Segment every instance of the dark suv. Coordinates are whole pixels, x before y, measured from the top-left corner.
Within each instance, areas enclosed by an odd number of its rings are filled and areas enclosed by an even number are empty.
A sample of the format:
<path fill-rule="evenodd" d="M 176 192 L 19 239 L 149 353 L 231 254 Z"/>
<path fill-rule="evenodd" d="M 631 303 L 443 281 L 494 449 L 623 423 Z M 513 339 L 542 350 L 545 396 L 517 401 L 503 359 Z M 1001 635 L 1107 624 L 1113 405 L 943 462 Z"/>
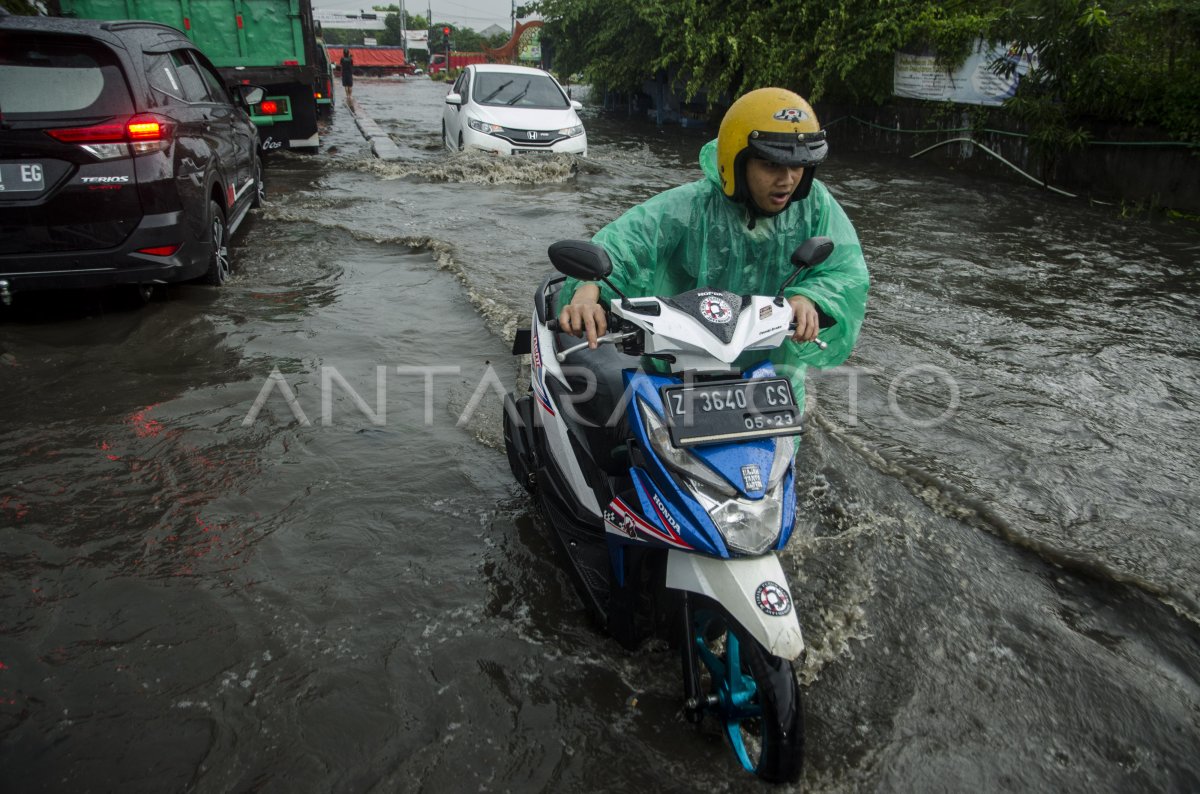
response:
<path fill-rule="evenodd" d="M 235 100 L 208 59 L 176 28 L 144 21 L 100 21 L 0 15 L 0 300 L 7 304 L 15 291 L 127 284 L 147 297 L 155 284 L 195 279 L 219 286 L 229 274 L 228 238 L 253 207 L 259 206 L 263 193 L 257 133 L 244 108 L 260 99 L 261 89 L 238 87 Z"/>

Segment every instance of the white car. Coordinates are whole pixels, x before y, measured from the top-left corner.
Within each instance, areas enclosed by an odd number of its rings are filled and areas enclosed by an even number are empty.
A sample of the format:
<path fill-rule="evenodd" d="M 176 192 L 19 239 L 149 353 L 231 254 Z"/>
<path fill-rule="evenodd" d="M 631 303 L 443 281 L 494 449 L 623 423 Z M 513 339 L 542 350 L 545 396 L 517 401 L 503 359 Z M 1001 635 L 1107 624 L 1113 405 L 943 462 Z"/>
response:
<path fill-rule="evenodd" d="M 583 105 L 571 99 L 557 81 L 547 72 L 534 68 L 495 64 L 472 64 L 464 69 L 445 98 L 442 128 L 443 143 L 451 150 L 476 149 L 503 155 L 520 155 L 542 153 L 565 153 L 587 156 L 587 139 L 584 127 L 577 113 Z"/>

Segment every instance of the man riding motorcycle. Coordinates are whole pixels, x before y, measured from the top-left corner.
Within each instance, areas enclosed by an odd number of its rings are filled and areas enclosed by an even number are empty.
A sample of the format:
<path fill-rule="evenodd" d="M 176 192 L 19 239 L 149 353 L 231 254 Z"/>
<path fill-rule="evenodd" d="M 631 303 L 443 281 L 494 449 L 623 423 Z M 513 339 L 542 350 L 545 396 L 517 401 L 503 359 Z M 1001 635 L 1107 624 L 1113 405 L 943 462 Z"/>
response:
<path fill-rule="evenodd" d="M 627 297 L 673 295 L 699 287 L 722 289 L 741 295 L 774 294 L 793 272 L 790 256 L 800 243 L 817 235 L 828 236 L 836 244 L 832 255 L 787 288 L 783 294 L 796 312 L 796 330 L 792 337 L 768 356 L 779 372 L 791 379 L 798 404 L 804 406 L 804 377 L 807 366 L 834 367 L 846 359 L 854 347 L 865 312 L 869 278 L 861 247 L 851 222 L 825 186 L 814 178 L 815 168 L 827 158 L 828 146 L 813 109 L 801 96 L 781 88 L 763 88 L 746 93 L 729 108 L 722 121 L 717 139 L 702 147 L 699 160 L 706 178 L 666 191 L 634 207 L 596 233 L 593 242 L 604 247 L 614 265 L 609 280 Z M 603 304 L 617 297 L 607 285 L 568 279 L 560 294 L 560 329 L 586 338 L 592 348 L 607 329 Z M 831 327 L 819 330 L 819 311 L 833 321 Z M 819 337 L 826 347 L 807 343 Z"/>

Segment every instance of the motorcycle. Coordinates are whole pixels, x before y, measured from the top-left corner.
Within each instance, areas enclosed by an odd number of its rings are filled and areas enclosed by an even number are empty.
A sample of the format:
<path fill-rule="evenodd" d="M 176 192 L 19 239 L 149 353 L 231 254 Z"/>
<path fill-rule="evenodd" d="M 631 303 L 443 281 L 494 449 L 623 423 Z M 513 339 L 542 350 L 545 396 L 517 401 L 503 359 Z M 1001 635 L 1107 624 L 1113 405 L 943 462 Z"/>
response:
<path fill-rule="evenodd" d="M 607 280 L 612 267 L 604 248 L 582 241 L 560 241 L 550 246 L 549 257 L 556 270 L 536 289 L 531 329 L 518 332 L 512 352 L 531 355 L 528 391 L 506 395 L 504 417 L 505 448 L 514 478 L 538 499 L 569 572 L 596 622 L 630 650 L 654 635 L 677 641 L 681 652 L 685 718 L 696 724 L 715 716 L 743 768 L 770 782 L 797 781 L 804 754 L 803 710 L 794 665 L 801 661 L 806 647 L 778 552 L 788 544 L 795 518 L 795 452 L 802 419 L 789 379 L 778 376 L 766 356 L 794 332 L 793 312 L 783 290 L 806 269 L 827 259 L 834 247 L 829 238 L 813 237 L 790 257 L 795 270 L 773 296 L 743 296 L 704 287 L 668 297 L 625 297 Z M 565 276 L 608 283 L 619 297 L 610 305 L 608 331 L 596 349 L 560 331 L 552 309 Z M 760 351 L 759 362 L 742 367 L 742 353 Z"/>

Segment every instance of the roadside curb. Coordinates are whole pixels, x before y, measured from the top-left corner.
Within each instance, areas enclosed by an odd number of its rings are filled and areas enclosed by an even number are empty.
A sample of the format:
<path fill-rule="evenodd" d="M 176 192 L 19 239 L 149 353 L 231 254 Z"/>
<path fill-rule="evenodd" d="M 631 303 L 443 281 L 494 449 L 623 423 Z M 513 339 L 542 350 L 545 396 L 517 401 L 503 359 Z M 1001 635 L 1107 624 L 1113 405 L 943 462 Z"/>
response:
<path fill-rule="evenodd" d="M 376 121 L 361 111 L 354 99 L 348 99 L 346 103 L 353 115 L 356 124 L 366 140 L 370 143 L 372 150 L 376 157 L 382 160 L 394 160 L 401 159 L 400 150 Z"/>

